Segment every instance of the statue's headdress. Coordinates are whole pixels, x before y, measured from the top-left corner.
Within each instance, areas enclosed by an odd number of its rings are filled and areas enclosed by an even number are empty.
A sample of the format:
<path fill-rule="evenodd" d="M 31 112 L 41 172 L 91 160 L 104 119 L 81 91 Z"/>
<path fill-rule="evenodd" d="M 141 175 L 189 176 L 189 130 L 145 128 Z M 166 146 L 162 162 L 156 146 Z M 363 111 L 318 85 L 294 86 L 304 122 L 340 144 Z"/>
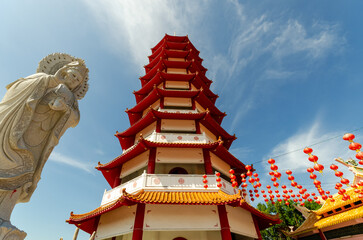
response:
<path fill-rule="evenodd" d="M 41 72 L 53 75 L 61 68 L 66 65 L 72 62 L 78 62 L 79 64 L 82 76 L 85 76 L 82 82 L 73 92 L 78 100 L 82 99 L 86 93 L 88 89 L 88 69 L 85 64 L 84 60 L 79 58 L 76 58 L 68 54 L 62 53 L 54 53 L 47 56 L 40 61 L 36 72 L 41 74 Z"/>

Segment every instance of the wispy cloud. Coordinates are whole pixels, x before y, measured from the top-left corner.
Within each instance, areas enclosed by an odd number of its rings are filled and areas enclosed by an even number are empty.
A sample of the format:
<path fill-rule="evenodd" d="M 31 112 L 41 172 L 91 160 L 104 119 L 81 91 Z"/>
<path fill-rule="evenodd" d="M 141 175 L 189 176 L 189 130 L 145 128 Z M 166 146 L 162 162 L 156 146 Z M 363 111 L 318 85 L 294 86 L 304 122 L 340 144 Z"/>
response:
<path fill-rule="evenodd" d="M 330 55 L 341 51 L 344 47 L 345 40 L 340 32 L 339 25 L 316 22 L 311 26 L 307 26 L 297 19 L 279 19 L 273 18 L 266 13 L 259 16 L 250 16 L 248 12 L 244 11 L 244 6 L 237 1 L 229 1 L 231 9 L 233 8 L 231 19 L 234 19 L 235 30 L 230 39 L 228 51 L 223 54 L 219 53 L 211 61 L 212 76 L 216 79 L 213 89 L 218 89 L 222 92 L 233 92 L 235 97 L 234 101 L 229 105 L 231 109 L 237 110 L 238 114 L 235 115 L 229 130 L 232 131 L 236 128 L 241 119 L 254 107 L 269 99 L 278 88 L 282 85 L 295 80 L 305 79 L 309 74 L 312 65 Z"/>
<path fill-rule="evenodd" d="M 62 164 L 63 164 L 76 168 L 80 169 L 89 173 L 93 173 L 94 171 L 94 166 L 90 163 L 86 163 L 76 159 L 66 156 L 61 153 L 54 151 L 53 151 L 49 158 L 50 161 L 56 162 Z"/>
<path fill-rule="evenodd" d="M 186 35 L 190 30 L 189 26 L 191 21 L 195 21 L 202 13 L 198 12 L 204 3 L 202 2 L 193 2 L 193 5 L 183 1 L 163 1 L 159 0 L 151 1 L 143 0 L 139 1 L 129 0 L 105 0 L 99 1 L 83 1 L 91 10 L 105 33 L 105 37 L 110 42 L 111 48 L 119 54 L 121 52 L 131 56 L 138 67 L 147 62 L 146 56 L 150 55 L 150 47 L 154 46 L 164 35 L 165 33 L 172 34 L 175 32 L 179 35 Z"/>

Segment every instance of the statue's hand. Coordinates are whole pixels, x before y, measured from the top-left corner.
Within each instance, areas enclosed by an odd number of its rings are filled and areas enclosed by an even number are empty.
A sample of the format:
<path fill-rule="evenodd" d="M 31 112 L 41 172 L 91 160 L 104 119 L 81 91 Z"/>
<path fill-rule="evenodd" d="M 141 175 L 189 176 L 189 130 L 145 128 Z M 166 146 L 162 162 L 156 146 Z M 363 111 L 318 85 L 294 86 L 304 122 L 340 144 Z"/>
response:
<path fill-rule="evenodd" d="M 56 98 L 48 104 L 51 109 L 58 111 L 65 111 L 68 107 L 64 99 L 65 98 L 59 97 Z"/>

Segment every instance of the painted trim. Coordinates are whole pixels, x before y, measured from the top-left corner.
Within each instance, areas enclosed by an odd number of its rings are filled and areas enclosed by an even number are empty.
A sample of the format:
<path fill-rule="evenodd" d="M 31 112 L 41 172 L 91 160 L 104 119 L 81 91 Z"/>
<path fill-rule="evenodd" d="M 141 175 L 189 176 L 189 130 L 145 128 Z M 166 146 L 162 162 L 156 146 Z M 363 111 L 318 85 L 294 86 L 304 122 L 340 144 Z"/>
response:
<path fill-rule="evenodd" d="M 218 212 L 220 221 L 221 229 L 221 236 L 222 240 L 232 240 L 229 223 L 228 220 L 227 213 L 225 205 L 218 205 L 217 208 L 218 208 Z"/>
<path fill-rule="evenodd" d="M 143 236 L 143 229 L 145 210 L 145 204 L 141 203 L 138 203 L 137 205 L 135 217 L 134 227 L 133 231 L 132 240 L 142 240 Z"/>

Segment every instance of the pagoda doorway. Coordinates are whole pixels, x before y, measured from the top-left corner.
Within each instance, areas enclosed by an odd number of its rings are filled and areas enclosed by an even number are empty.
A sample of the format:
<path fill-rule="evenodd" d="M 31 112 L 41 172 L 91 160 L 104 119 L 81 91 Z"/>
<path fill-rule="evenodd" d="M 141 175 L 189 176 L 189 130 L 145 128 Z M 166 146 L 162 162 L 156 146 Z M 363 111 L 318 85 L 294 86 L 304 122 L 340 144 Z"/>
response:
<path fill-rule="evenodd" d="M 169 171 L 169 174 L 188 174 L 187 170 L 183 169 L 185 168 L 178 167 L 176 167 L 174 168 Z M 176 238 L 172 240 L 181 240 L 185 238 L 179 238 L 181 239 Z"/>

